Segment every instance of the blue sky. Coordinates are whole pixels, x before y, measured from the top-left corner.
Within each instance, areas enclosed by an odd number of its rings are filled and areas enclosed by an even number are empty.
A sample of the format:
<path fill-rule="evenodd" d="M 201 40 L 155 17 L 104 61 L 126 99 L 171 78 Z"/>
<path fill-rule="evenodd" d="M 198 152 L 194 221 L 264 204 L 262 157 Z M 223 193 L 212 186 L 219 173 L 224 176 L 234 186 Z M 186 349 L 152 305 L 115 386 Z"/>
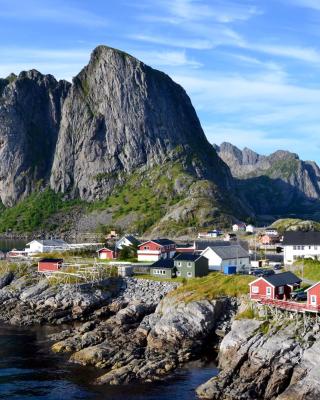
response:
<path fill-rule="evenodd" d="M 195 107 L 207 137 L 211 142 L 218 143 L 229 141 L 242 148 L 246 146 L 265 154 L 281 148 L 296 152 L 304 159 L 313 159 L 320 162 L 320 0 L 89 0 L 0 0 L 0 76 L 4 77 L 13 72 L 34 68 L 44 73 L 51 73 L 58 78 L 71 80 L 88 61 L 91 50 L 100 43 L 121 49 L 139 58 L 146 63 L 167 73 L 187 90 Z"/>

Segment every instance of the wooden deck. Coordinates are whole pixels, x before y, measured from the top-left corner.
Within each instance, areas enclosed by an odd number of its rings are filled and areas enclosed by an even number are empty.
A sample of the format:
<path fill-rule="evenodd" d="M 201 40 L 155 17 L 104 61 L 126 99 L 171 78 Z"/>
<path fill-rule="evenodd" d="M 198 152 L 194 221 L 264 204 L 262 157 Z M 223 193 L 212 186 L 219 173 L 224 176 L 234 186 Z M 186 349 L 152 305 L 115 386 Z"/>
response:
<path fill-rule="evenodd" d="M 305 302 L 299 302 L 283 300 L 275 300 L 267 298 L 264 298 L 259 300 L 262 304 L 270 306 L 284 310 L 298 312 L 313 312 L 317 313 L 320 312 L 320 306 L 313 306 L 309 305 Z"/>

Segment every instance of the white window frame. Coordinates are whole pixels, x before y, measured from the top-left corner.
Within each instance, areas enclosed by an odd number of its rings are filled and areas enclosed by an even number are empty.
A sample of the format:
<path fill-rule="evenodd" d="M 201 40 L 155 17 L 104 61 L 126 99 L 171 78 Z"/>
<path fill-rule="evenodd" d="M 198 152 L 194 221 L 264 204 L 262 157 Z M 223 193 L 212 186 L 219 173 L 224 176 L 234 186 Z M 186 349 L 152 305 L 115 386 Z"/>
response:
<path fill-rule="evenodd" d="M 251 292 L 254 294 L 258 294 L 259 292 L 259 286 L 252 286 L 251 288 Z"/>
<path fill-rule="evenodd" d="M 266 297 L 271 297 L 272 293 L 272 288 L 269 286 L 267 286 L 266 289 Z"/>
<path fill-rule="evenodd" d="M 312 306 L 316 306 L 317 304 L 317 296 L 315 295 L 311 295 L 310 298 L 310 303 Z"/>
<path fill-rule="evenodd" d="M 177 271 L 176 274 L 179 278 L 181 276 L 181 272 L 179 271 Z"/>
<path fill-rule="evenodd" d="M 190 262 L 188 262 L 187 265 L 187 267 L 191 268 L 192 267 L 192 263 Z"/>
<path fill-rule="evenodd" d="M 279 286 L 278 291 L 278 293 L 282 295 L 283 293 L 284 295 L 284 286 Z"/>
<path fill-rule="evenodd" d="M 187 277 L 191 278 L 192 276 L 192 272 L 187 271 L 189 272 L 187 272 Z"/>

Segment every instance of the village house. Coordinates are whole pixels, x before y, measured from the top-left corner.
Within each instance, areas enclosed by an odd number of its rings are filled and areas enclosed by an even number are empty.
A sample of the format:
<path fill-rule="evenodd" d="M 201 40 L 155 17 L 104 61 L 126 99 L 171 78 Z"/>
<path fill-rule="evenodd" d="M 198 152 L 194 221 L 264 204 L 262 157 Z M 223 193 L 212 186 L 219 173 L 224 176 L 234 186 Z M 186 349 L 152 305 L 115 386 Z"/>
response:
<path fill-rule="evenodd" d="M 209 230 L 211 231 L 204 232 L 200 232 L 199 231 L 198 236 L 199 240 L 201 238 L 215 238 L 221 235 L 221 231 L 217 230 Z"/>
<path fill-rule="evenodd" d="M 208 264 L 208 259 L 200 255 L 192 254 L 180 254 L 174 258 L 174 265 L 176 268 L 176 277 L 190 278 L 199 277 L 207 275 L 209 271 Z"/>
<path fill-rule="evenodd" d="M 307 306 L 309 309 L 313 309 L 317 311 L 319 311 L 320 309 L 320 282 L 318 282 L 307 289 L 306 288 L 307 296 Z"/>
<path fill-rule="evenodd" d="M 269 228 L 265 229 L 264 233 L 267 235 L 270 235 L 279 236 L 278 230 L 274 228 Z"/>
<path fill-rule="evenodd" d="M 226 241 L 237 241 L 237 235 L 234 233 L 227 233 L 224 238 L 223 240 Z"/>
<path fill-rule="evenodd" d="M 138 255 L 138 261 L 157 261 L 162 258 L 172 258 L 176 251 L 176 244 L 172 240 L 166 239 L 157 239 L 153 240 L 150 240 L 143 243 L 138 246 L 137 257 Z"/>
<path fill-rule="evenodd" d="M 277 274 L 261 277 L 255 280 L 249 284 L 250 290 L 250 296 L 251 300 L 256 300 L 269 299 L 273 300 L 280 299 L 284 300 L 289 299 L 291 291 L 295 289 L 300 287 L 301 279 L 291 272 L 285 272 Z"/>
<path fill-rule="evenodd" d="M 231 245 L 227 246 L 209 246 L 200 254 L 208 259 L 209 269 L 224 272 L 224 267 L 231 266 L 235 266 L 237 271 L 238 272 L 244 269 L 250 265 L 250 260 L 249 253 L 239 245 Z"/>
<path fill-rule="evenodd" d="M 284 253 L 284 264 L 289 265 L 293 264 L 297 260 L 301 258 L 305 258 L 320 259 L 320 232 L 316 232 L 310 231 L 306 232 L 300 231 L 289 231 L 285 232 L 283 241 Z"/>
<path fill-rule="evenodd" d="M 176 269 L 174 263 L 174 259 L 160 259 L 150 266 L 150 275 L 165 278 L 172 278 L 176 277 Z"/>
<path fill-rule="evenodd" d="M 253 234 L 255 231 L 255 229 L 253 225 L 249 224 L 250 225 L 247 225 L 245 230 L 246 230 L 247 233 L 249 233 Z"/>
<path fill-rule="evenodd" d="M 27 244 L 25 250 L 28 254 L 33 253 L 41 253 L 60 252 L 69 250 L 70 248 L 69 244 L 64 241 L 65 240 L 57 239 L 52 239 L 48 240 L 34 240 Z"/>
<path fill-rule="evenodd" d="M 260 244 L 265 245 L 274 245 L 278 243 L 279 243 L 280 239 L 278 235 L 275 235 L 265 234 L 261 236 L 260 236 L 259 240 Z"/>
<path fill-rule="evenodd" d="M 138 239 L 137 239 L 132 235 L 126 235 L 124 236 L 116 242 L 115 246 L 116 250 L 122 250 L 124 246 L 125 247 L 131 247 L 138 246 L 140 243 Z"/>
<path fill-rule="evenodd" d="M 38 261 L 38 272 L 54 272 L 60 270 L 63 265 L 63 259 L 51 258 L 44 258 Z"/>
<path fill-rule="evenodd" d="M 98 250 L 97 251 L 99 260 L 100 259 L 108 259 L 108 260 L 112 259 L 116 259 L 117 258 L 117 254 L 115 250 L 116 249 L 104 247 Z"/>
<path fill-rule="evenodd" d="M 233 224 L 232 228 L 233 232 L 244 231 L 242 232 L 246 231 L 246 224 L 244 223 L 235 223 L 237 224 Z"/>

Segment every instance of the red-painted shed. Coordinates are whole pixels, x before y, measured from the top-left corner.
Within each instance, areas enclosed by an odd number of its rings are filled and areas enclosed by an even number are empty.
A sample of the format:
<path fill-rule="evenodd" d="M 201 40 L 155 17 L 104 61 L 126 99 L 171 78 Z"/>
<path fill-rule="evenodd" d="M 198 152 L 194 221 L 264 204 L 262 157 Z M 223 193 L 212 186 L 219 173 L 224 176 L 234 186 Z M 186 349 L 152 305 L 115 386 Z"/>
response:
<path fill-rule="evenodd" d="M 117 258 L 114 250 L 110 249 L 105 247 L 106 248 L 102 248 L 97 251 L 100 260 L 101 259 L 113 259 Z"/>
<path fill-rule="evenodd" d="M 253 300 L 260 300 L 265 298 L 274 299 L 288 299 L 292 290 L 298 288 L 301 282 L 301 279 L 291 272 L 284 272 L 282 273 L 276 274 L 269 276 L 260 277 L 249 284 L 250 290 L 250 298 Z"/>
<path fill-rule="evenodd" d="M 52 272 L 57 271 L 62 267 L 63 263 L 63 259 L 49 258 L 45 258 L 38 261 L 38 272 Z"/>
<path fill-rule="evenodd" d="M 320 307 L 320 282 L 317 282 L 317 283 L 310 287 L 311 288 L 306 289 L 307 295 L 307 302 L 308 308 L 313 309 L 319 309 Z"/>

